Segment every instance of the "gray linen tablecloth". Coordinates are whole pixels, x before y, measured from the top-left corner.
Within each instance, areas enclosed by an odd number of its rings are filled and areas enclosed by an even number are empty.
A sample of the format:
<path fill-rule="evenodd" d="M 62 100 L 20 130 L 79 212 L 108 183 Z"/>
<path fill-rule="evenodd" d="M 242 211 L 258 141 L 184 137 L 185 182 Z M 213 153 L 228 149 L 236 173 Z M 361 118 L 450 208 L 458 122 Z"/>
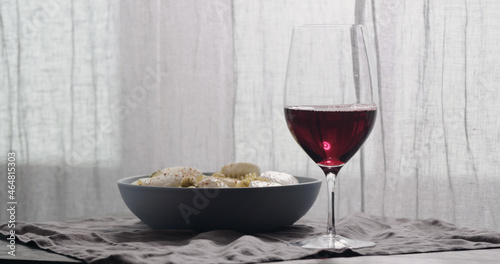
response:
<path fill-rule="evenodd" d="M 351 238 L 374 241 L 378 244 L 374 248 L 340 251 L 306 249 L 290 246 L 285 243 L 309 236 L 313 233 L 324 233 L 325 225 L 324 220 L 310 219 L 303 219 L 293 226 L 273 232 L 261 234 L 248 234 L 227 230 L 219 230 L 199 233 L 192 231 L 160 230 L 152 230 L 136 218 L 94 218 L 76 221 L 35 223 L 17 223 L 15 230 L 18 240 L 27 243 L 32 241 L 42 249 L 83 260 L 90 263 L 249 263 L 312 258 L 322 258 L 340 256 L 379 255 L 489 248 L 500 247 L 500 231 L 465 229 L 436 219 L 417 220 L 399 219 L 391 219 L 360 214 L 353 214 L 338 221 L 337 233 Z M 6 224 L 0 226 L 0 233 L 7 236 L 10 230 Z"/>

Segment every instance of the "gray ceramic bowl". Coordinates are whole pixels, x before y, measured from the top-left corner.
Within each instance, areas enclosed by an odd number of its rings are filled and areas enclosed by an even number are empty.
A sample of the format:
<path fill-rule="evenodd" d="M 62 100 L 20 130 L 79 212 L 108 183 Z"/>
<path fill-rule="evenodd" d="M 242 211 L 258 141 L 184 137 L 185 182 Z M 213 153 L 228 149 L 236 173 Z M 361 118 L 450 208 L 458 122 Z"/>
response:
<path fill-rule="evenodd" d="M 248 232 L 266 232 L 291 225 L 306 214 L 316 200 L 321 184 L 321 180 L 312 178 L 296 177 L 300 183 L 296 185 L 265 187 L 241 188 L 187 188 L 144 186 L 131 185 L 132 181 L 148 176 L 142 175 L 125 178 L 118 181 L 118 187 L 125 203 L 136 216 L 150 227 L 156 229 L 191 229 L 202 231 L 221 229 L 227 229 Z"/>

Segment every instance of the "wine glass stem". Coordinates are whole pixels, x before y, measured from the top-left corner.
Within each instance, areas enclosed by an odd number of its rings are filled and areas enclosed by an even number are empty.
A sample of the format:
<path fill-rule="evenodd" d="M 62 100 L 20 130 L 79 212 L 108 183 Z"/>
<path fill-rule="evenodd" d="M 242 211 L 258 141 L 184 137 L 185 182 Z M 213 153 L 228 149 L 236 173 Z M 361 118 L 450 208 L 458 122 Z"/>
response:
<path fill-rule="evenodd" d="M 335 206 L 334 199 L 334 190 L 335 184 L 336 174 L 332 173 L 333 172 L 329 172 L 326 174 L 327 182 L 328 204 L 328 215 L 327 230 L 327 234 L 333 236 L 337 235 L 336 234 L 335 224 L 334 207 Z"/>

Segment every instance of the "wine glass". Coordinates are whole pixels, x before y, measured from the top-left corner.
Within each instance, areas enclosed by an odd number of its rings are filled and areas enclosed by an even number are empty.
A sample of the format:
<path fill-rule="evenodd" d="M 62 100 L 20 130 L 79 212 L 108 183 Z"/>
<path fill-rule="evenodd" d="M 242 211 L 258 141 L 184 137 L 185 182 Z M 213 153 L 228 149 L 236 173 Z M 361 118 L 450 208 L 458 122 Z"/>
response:
<path fill-rule="evenodd" d="M 334 219 L 334 186 L 338 172 L 357 151 L 368 137 L 375 123 L 377 108 L 372 99 L 372 86 L 369 61 L 366 44 L 366 29 L 361 25 L 306 25 L 293 28 L 286 78 L 284 109 L 287 125 L 292 135 L 296 141 L 316 164 L 323 170 L 327 180 L 328 196 L 328 213 L 327 232 L 323 235 L 292 243 L 292 244 L 308 248 L 326 248 L 335 249 L 371 247 L 376 243 L 346 238 L 336 234 Z"/>

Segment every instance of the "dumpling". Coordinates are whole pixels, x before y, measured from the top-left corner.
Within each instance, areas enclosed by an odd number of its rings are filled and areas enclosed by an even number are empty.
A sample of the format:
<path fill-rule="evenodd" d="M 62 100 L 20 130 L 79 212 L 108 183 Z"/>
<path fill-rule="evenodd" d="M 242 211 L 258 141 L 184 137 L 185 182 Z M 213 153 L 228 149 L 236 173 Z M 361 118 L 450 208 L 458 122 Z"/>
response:
<path fill-rule="evenodd" d="M 140 179 L 131 184 L 138 185 L 163 186 L 164 187 L 178 187 L 182 185 L 186 187 L 193 186 L 196 181 L 201 177 L 204 177 L 201 171 L 197 169 L 189 167 L 172 167 L 159 170 L 155 172 L 149 177 Z M 184 179 L 188 178 L 188 180 Z"/>
<path fill-rule="evenodd" d="M 196 184 L 196 187 L 201 188 L 223 188 L 228 187 L 220 178 L 212 177 L 206 177 L 200 181 Z"/>
<path fill-rule="evenodd" d="M 260 179 L 261 178 L 266 181 L 277 183 L 281 185 L 289 185 L 298 184 L 298 180 L 293 176 L 289 174 L 281 172 L 271 171 L 266 171 L 260 175 Z"/>
<path fill-rule="evenodd" d="M 250 182 L 248 187 L 263 187 L 276 186 L 280 186 L 282 185 L 274 182 L 255 180 Z"/>
<path fill-rule="evenodd" d="M 234 163 L 223 166 L 220 171 L 223 174 L 227 177 L 231 178 L 240 179 L 245 178 L 246 175 L 254 173 L 257 175 L 260 175 L 260 169 L 257 165 L 249 163 Z"/>

